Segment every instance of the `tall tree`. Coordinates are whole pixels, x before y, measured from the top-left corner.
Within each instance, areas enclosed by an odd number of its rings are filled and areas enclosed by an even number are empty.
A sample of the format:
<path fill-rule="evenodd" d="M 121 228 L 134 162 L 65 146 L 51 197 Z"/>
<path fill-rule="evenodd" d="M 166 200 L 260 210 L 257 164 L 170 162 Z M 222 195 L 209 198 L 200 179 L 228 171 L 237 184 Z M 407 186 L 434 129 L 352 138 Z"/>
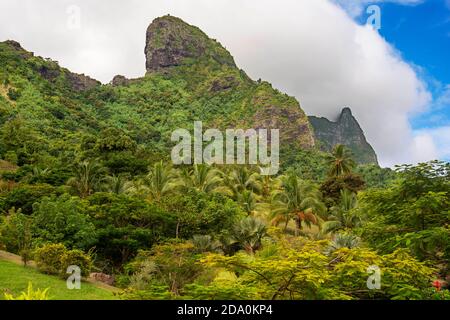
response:
<path fill-rule="evenodd" d="M 329 176 L 340 176 L 351 173 L 352 169 L 357 165 L 352 158 L 352 154 L 350 150 L 343 145 L 340 144 L 335 146 L 331 154 L 327 158 L 327 162 L 329 166 Z"/>
<path fill-rule="evenodd" d="M 73 187 L 77 192 L 81 198 L 85 198 L 95 192 L 96 189 L 100 188 L 104 180 L 105 175 L 107 170 L 96 160 L 90 161 L 86 160 L 78 164 L 74 168 L 74 176 L 68 180 L 67 184 Z"/>
<path fill-rule="evenodd" d="M 340 202 L 337 206 L 333 206 L 330 210 L 331 214 L 328 216 L 327 221 L 323 223 L 322 228 L 322 233 L 328 233 L 335 232 L 342 229 L 352 228 L 356 226 L 360 223 L 360 217 L 356 214 L 354 210 L 357 206 L 357 198 L 355 194 L 348 190 L 340 190 L 341 197 Z"/>
<path fill-rule="evenodd" d="M 205 164 L 195 164 L 192 168 L 188 168 L 181 171 L 181 175 L 182 183 L 185 188 L 192 188 L 198 191 L 209 193 L 215 190 L 220 186 L 222 182 L 221 173 L 219 170 Z"/>
<path fill-rule="evenodd" d="M 274 192 L 273 199 L 272 220 L 273 224 L 277 225 L 281 222 L 285 222 L 285 231 L 290 220 L 294 220 L 296 225 L 295 234 L 298 235 L 298 231 L 302 229 L 302 223 L 304 223 L 311 227 L 312 224 L 319 225 L 319 217 L 324 215 L 326 212 L 326 207 L 323 203 L 321 193 L 313 183 L 299 179 L 295 174 L 289 173 L 288 175 L 280 177 L 281 185 L 281 189 Z"/>
<path fill-rule="evenodd" d="M 142 181 L 144 188 L 147 192 L 147 199 L 159 202 L 162 198 L 164 196 L 172 192 L 177 188 L 181 186 L 180 181 L 176 179 L 177 177 L 176 173 L 172 167 L 165 165 L 161 161 L 154 164 L 150 171 L 147 175 Z"/>
<path fill-rule="evenodd" d="M 238 199 L 240 194 L 247 190 L 259 194 L 261 191 L 261 184 L 260 177 L 259 173 L 252 171 L 248 169 L 244 166 L 240 166 L 230 172 L 228 175 L 224 174 L 224 184 L 226 187 L 229 194 L 231 194 L 234 200 Z"/>

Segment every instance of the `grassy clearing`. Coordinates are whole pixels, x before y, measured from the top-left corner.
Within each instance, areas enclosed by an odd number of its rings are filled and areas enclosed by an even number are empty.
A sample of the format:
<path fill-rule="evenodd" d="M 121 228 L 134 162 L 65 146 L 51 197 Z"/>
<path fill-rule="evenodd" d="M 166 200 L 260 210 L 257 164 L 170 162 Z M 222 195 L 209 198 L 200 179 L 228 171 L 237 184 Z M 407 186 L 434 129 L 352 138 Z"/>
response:
<path fill-rule="evenodd" d="M 86 282 L 82 282 L 80 290 L 71 290 L 67 289 L 65 281 L 55 276 L 46 275 L 39 272 L 35 269 L 31 267 L 24 267 L 16 263 L 0 259 L 0 300 L 4 299 L 4 292 L 12 293 L 15 296 L 26 290 L 29 282 L 32 282 L 34 289 L 42 289 L 49 288 L 49 295 L 51 300 L 109 300 L 116 299 L 112 291 L 104 288 L 101 288 L 91 283 Z"/>

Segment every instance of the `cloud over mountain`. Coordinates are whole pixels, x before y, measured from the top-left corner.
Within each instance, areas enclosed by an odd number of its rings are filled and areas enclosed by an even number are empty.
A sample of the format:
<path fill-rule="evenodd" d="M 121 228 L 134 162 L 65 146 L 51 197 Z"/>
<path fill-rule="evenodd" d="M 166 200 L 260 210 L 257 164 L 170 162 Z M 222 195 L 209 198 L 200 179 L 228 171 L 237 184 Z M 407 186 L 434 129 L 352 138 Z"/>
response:
<path fill-rule="evenodd" d="M 156 17 L 169 13 L 199 27 L 209 35 L 222 43 L 234 56 L 238 65 L 245 70 L 255 79 L 262 78 L 271 82 L 278 88 L 298 98 L 304 110 L 309 114 L 328 117 L 333 120 L 344 106 L 349 106 L 365 131 L 368 140 L 375 148 L 381 165 L 388 166 L 398 163 L 429 160 L 437 156 L 435 141 L 432 135 L 414 134 L 408 120 L 409 116 L 423 110 L 430 103 L 431 97 L 415 69 L 403 60 L 400 54 L 369 26 L 359 26 L 343 8 L 330 0 L 281 1 L 257 0 L 199 0 L 195 1 L 175 0 L 132 0 L 127 2 L 116 0 L 90 2 L 78 0 L 66 1 L 21 1 L 5 0 L 0 3 L 0 41 L 12 37 L 40 55 L 54 57 L 64 66 L 76 72 L 84 72 L 105 82 L 109 82 L 116 73 L 131 77 L 143 75 L 145 70 L 144 43 L 146 26 Z M 67 10 L 72 4 L 80 8 L 80 28 L 68 28 L 68 20 L 73 12 Z M 416 0 L 399 0 L 404 3 L 416 3 Z M 355 10 L 362 8 L 366 1 L 360 1 L 360 5 Z"/>

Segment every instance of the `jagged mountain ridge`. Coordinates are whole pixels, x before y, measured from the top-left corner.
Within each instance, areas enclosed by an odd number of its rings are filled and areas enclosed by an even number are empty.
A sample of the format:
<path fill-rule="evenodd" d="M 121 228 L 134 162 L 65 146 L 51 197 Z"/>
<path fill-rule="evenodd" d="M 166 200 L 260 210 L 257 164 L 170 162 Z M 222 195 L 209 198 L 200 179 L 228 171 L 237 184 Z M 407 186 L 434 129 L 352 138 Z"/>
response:
<path fill-rule="evenodd" d="M 319 144 L 320 148 L 325 151 L 331 151 L 335 145 L 340 144 L 346 145 L 353 153 L 357 162 L 364 164 L 378 164 L 377 156 L 373 148 L 367 141 L 363 131 L 355 117 L 353 115 L 349 107 L 344 108 L 336 121 L 331 121 L 326 118 L 322 117 L 309 116 L 309 119 L 314 129 L 315 137 Z"/>
<path fill-rule="evenodd" d="M 167 156 L 170 145 L 170 135 L 174 129 L 182 127 L 189 129 L 194 121 L 202 120 L 207 128 L 280 128 L 282 144 L 290 149 L 314 149 L 315 140 L 311 123 L 296 99 L 280 92 L 264 81 L 252 81 L 243 70 L 237 67 L 232 56 L 220 43 L 210 38 L 199 29 L 175 17 L 165 16 L 154 20 L 147 29 L 145 53 L 147 73 L 145 77 L 131 80 L 117 75 L 110 85 L 102 85 L 97 81 L 86 76 L 73 73 L 50 60 L 37 57 L 23 49 L 18 43 L 11 41 L 0 43 L 0 88 L 1 125 L 7 124 L 12 119 L 20 118 L 24 125 L 37 133 L 40 141 L 52 140 L 56 137 L 65 141 L 60 143 L 48 142 L 49 152 L 55 153 L 67 148 L 71 149 L 75 144 L 66 142 L 70 139 L 85 139 L 86 135 L 96 135 L 103 130 L 114 127 L 147 149 Z M 31 95 L 38 97 L 33 105 L 25 98 Z"/>

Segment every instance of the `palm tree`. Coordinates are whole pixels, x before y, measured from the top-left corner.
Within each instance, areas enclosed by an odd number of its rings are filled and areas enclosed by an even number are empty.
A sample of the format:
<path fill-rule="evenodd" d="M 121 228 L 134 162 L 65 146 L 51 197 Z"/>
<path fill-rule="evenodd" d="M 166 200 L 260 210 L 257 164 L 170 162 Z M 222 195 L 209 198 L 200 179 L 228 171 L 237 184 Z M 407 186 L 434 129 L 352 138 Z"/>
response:
<path fill-rule="evenodd" d="M 181 173 L 182 184 L 183 184 L 185 188 L 192 188 L 198 191 L 206 192 L 207 193 L 215 191 L 222 183 L 221 173 L 219 170 L 207 165 L 203 164 L 195 164 L 192 168 L 188 169 L 184 169 Z"/>
<path fill-rule="evenodd" d="M 341 197 L 339 205 L 335 206 L 330 209 L 331 215 L 327 217 L 327 221 L 322 224 L 322 233 L 333 233 L 339 230 L 343 229 L 352 228 L 356 226 L 360 223 L 360 219 L 353 209 L 357 207 L 357 199 L 356 195 L 348 190 L 345 189 L 340 191 Z"/>
<path fill-rule="evenodd" d="M 147 199 L 159 202 L 162 198 L 164 196 L 172 192 L 177 188 L 180 187 L 180 183 L 176 178 L 177 176 L 175 171 L 169 166 L 165 166 L 162 161 L 154 164 L 150 171 L 144 179 L 140 183 L 147 195 Z"/>
<path fill-rule="evenodd" d="M 191 241 L 194 246 L 194 250 L 198 253 L 212 252 L 216 252 L 219 250 L 221 245 L 219 241 L 215 240 L 209 235 L 194 235 Z"/>
<path fill-rule="evenodd" d="M 296 225 L 295 233 L 296 237 L 302 228 L 302 222 L 311 227 L 312 224 L 319 225 L 319 217 L 326 213 L 326 207 L 321 200 L 322 196 L 316 186 L 310 182 L 301 180 L 294 173 L 289 173 L 288 175 L 280 177 L 281 189 L 274 192 L 273 198 L 272 221 L 273 225 L 277 225 L 281 222 L 285 223 L 284 229 L 287 230 L 287 226 L 290 220 L 294 220 Z"/>
<path fill-rule="evenodd" d="M 327 158 L 327 162 L 330 168 L 329 172 L 329 176 L 339 176 L 351 173 L 352 169 L 357 165 L 352 158 L 352 154 L 351 151 L 341 144 L 335 146 L 331 154 Z"/>
<path fill-rule="evenodd" d="M 74 177 L 70 178 L 67 183 L 68 185 L 73 187 L 78 193 L 81 198 L 84 198 L 92 194 L 95 190 L 99 188 L 104 180 L 104 176 L 107 171 L 97 160 L 90 161 L 86 160 L 74 166 Z"/>
<path fill-rule="evenodd" d="M 342 248 L 348 248 L 350 249 L 355 248 L 360 246 L 361 242 L 360 238 L 354 235 L 346 233 L 339 233 L 335 235 L 333 240 L 330 244 L 326 251 L 326 254 L 330 254 L 337 250 L 341 249 Z"/>
<path fill-rule="evenodd" d="M 109 192 L 117 194 L 122 194 L 128 191 L 129 183 L 125 177 L 126 176 L 120 175 L 111 175 L 113 176 L 108 176 L 105 178 L 105 182 L 104 187 L 107 192 Z"/>
<path fill-rule="evenodd" d="M 248 215 L 252 215 L 256 212 L 258 204 L 256 195 L 252 192 L 247 190 L 244 190 L 244 191 L 236 196 L 238 197 L 237 201 Z"/>
<path fill-rule="evenodd" d="M 266 225 L 260 220 L 256 218 L 252 217 L 248 217 L 238 222 L 235 226 L 232 231 L 232 236 L 233 242 L 238 244 L 249 253 L 253 253 L 261 247 L 263 238 L 266 234 L 267 230 Z"/>
<path fill-rule="evenodd" d="M 257 172 L 253 172 L 248 169 L 244 166 L 240 166 L 234 170 L 228 175 L 224 175 L 224 184 L 226 188 L 227 193 L 231 195 L 234 200 L 238 200 L 240 194 L 247 190 L 259 194 L 261 191 L 261 187 L 260 176 Z"/>

